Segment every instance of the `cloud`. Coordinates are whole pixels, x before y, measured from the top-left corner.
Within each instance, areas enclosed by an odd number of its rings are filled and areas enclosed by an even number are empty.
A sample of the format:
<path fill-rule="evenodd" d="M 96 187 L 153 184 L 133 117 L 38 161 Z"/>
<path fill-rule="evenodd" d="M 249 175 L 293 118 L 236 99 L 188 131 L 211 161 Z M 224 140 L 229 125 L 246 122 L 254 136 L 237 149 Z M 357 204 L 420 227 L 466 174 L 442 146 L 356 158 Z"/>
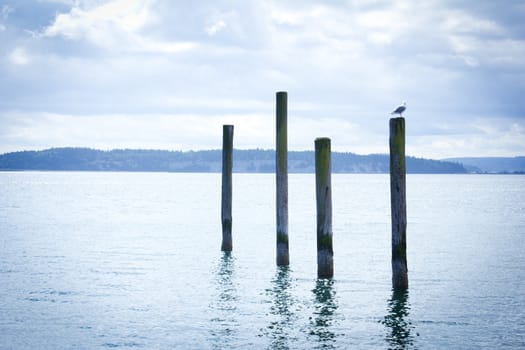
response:
<path fill-rule="evenodd" d="M 1 9 L 0 10 L 0 32 L 2 32 L 6 30 L 7 28 L 4 23 L 5 23 L 9 16 L 9 15 L 13 10 L 10 6 L 6 5 L 2 5 Z"/>
<path fill-rule="evenodd" d="M 0 12 L 0 19 L 3 21 L 5 21 L 13 11 L 13 8 L 8 5 L 2 5 Z"/>
<path fill-rule="evenodd" d="M 163 41 L 153 37 L 149 37 L 142 32 L 144 28 L 156 22 L 156 16 L 152 10 L 152 1 L 146 0 L 114 0 L 85 9 L 77 5 L 73 6 L 69 12 L 58 14 L 51 25 L 47 26 L 41 31 L 40 36 L 45 37 L 61 37 L 71 41 L 84 40 L 96 47 L 117 53 L 124 52 L 153 53 L 177 53 L 190 50 L 197 46 L 194 42 Z"/>
<path fill-rule="evenodd" d="M 64 147 L 68 146 L 91 147 L 102 149 L 125 148 L 139 148 L 181 150 L 202 149 L 216 149 L 222 146 L 222 124 L 234 124 L 236 132 L 236 147 L 246 148 L 265 147 L 269 148 L 273 139 L 271 128 L 272 123 L 265 123 L 268 119 L 266 115 L 248 114 L 209 115 L 187 114 L 170 115 L 166 114 L 124 115 L 118 114 L 73 115 L 42 113 L 11 113 L 0 116 L 8 127 L 2 130 L 3 143 L 0 148 L 0 152 L 12 151 L 13 145 L 22 145 L 30 149 L 42 149 L 52 147 Z M 206 127 L 195 128 L 196 123 L 201 126 L 205 123 Z"/>
<path fill-rule="evenodd" d="M 25 149 L 43 149 L 53 147 L 91 147 L 101 149 L 128 148 L 180 150 L 217 149 L 221 147 L 222 124 L 235 124 L 234 148 L 274 148 L 275 136 L 273 113 L 157 114 L 94 114 L 76 115 L 41 113 L 13 112 L 8 114 L 0 114 L 3 127 L 0 131 L 1 138 L 0 153 Z M 485 156 L 512 156 L 525 153 L 525 123 L 509 118 L 475 118 L 465 125 L 459 121 L 444 124 L 420 125 L 407 115 L 407 154 L 414 156 L 439 158 L 481 154 Z M 352 151 L 360 154 L 379 153 L 388 153 L 388 117 L 379 119 L 373 128 L 362 119 L 342 121 L 337 118 L 304 118 L 298 113 L 288 113 L 289 148 L 293 150 L 312 150 L 315 137 L 331 137 L 333 151 Z"/>
<path fill-rule="evenodd" d="M 448 135 L 438 134 L 433 135 L 429 134 L 414 137 L 411 146 L 407 145 L 407 152 L 414 155 L 437 158 L 456 157 L 461 157 L 467 154 L 481 154 L 484 156 L 506 156 L 510 157 L 525 154 L 525 123 L 514 120 L 507 120 L 503 123 L 501 118 L 479 118 L 472 121 L 470 124 L 469 132 L 460 132 L 456 131 L 452 134 Z M 422 148 L 426 150 L 424 152 L 418 151 Z"/>
<path fill-rule="evenodd" d="M 207 31 L 208 35 L 213 36 L 227 27 L 227 23 L 222 20 L 218 20 L 206 28 L 206 33 Z"/>
<path fill-rule="evenodd" d="M 60 35 L 71 39 L 86 38 L 96 43 L 107 44 L 107 36 L 115 35 L 115 33 L 126 34 L 134 33 L 144 27 L 151 19 L 151 14 L 149 10 L 149 2 L 137 0 L 114 0 L 100 5 L 90 9 L 83 9 L 75 5 L 69 13 L 62 13 L 57 15 L 53 23 L 43 31 L 43 36 L 56 36 Z"/>
<path fill-rule="evenodd" d="M 477 17 L 462 10 L 455 10 L 445 11 L 444 16 L 443 28 L 450 32 L 468 34 L 475 34 L 503 35 L 505 30 L 497 23 L 494 20 Z"/>
<path fill-rule="evenodd" d="M 13 50 L 9 56 L 10 61 L 15 64 L 18 65 L 25 65 L 29 63 L 30 63 L 30 57 L 27 53 L 24 48 L 23 48 L 18 47 Z"/>
<path fill-rule="evenodd" d="M 491 152 L 488 139 L 499 140 L 501 152 L 523 152 L 523 144 L 515 137 L 520 135 L 525 119 L 524 85 L 525 26 L 520 19 L 525 9 L 519 2 L 509 1 L 504 9 L 490 1 L 480 1 L 474 9 L 469 1 L 365 1 L 327 2 L 237 1 L 223 0 L 192 2 L 157 0 L 98 0 L 38 2 L 31 10 L 16 2 L 9 3 L 9 10 L 0 23 L 6 29 L 0 32 L 3 42 L 0 54 L 0 93 L 4 97 L 0 110 L 3 115 L 18 113 L 31 115 L 34 133 L 41 127 L 43 137 L 56 134 L 37 120 L 44 117 L 57 131 L 60 123 L 72 128 L 77 120 L 88 130 L 97 130 L 95 121 L 114 120 L 107 128 L 115 128 L 112 138 L 119 139 L 118 132 L 129 133 L 117 123 L 131 123 L 151 132 L 121 141 L 148 147 L 158 145 L 157 129 L 146 125 L 154 122 L 170 130 L 168 123 L 188 117 L 188 133 L 203 136 L 176 145 L 193 148 L 204 147 L 206 134 L 199 130 L 207 119 L 214 125 L 232 116 L 255 142 L 243 141 L 243 146 L 271 147 L 273 140 L 262 135 L 272 133 L 275 90 L 289 90 L 291 148 L 308 149 L 318 133 L 333 137 L 334 148 L 365 153 L 385 151 L 385 127 L 391 110 L 404 100 L 408 101 L 407 121 L 413 138 L 411 151 L 423 156 L 459 152 L 460 139 L 472 141 L 464 145 L 465 152 Z M 486 121 L 484 125 L 501 125 L 505 131 L 492 127 L 482 134 L 472 124 L 473 120 Z M 12 118 L 3 118 L 2 125 L 13 122 Z M 89 136 L 84 136 L 83 146 L 89 144 Z M 108 135 L 103 143 L 112 144 Z"/>

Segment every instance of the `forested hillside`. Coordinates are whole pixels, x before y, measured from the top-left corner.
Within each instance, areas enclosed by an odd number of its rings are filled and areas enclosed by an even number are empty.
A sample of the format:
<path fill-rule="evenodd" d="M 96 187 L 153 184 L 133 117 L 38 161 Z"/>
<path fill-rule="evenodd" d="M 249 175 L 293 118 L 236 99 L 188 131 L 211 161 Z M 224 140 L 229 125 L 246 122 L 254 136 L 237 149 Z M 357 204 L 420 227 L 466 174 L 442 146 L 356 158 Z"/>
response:
<path fill-rule="evenodd" d="M 0 170 L 108 171 L 198 172 L 221 172 L 221 150 L 191 151 L 187 152 L 158 150 L 118 150 L 104 151 L 85 148 L 55 148 L 39 151 L 26 151 L 7 153 L 0 156 Z M 337 173 L 387 173 L 389 169 L 389 156 L 380 154 L 374 155 L 359 155 L 351 153 L 332 152 L 332 172 Z M 266 173 L 273 172 L 275 168 L 275 150 L 234 150 L 234 172 L 259 172 Z M 466 173 L 466 169 L 460 164 L 449 162 L 407 157 L 407 173 Z M 314 172 L 314 153 L 310 151 L 290 151 L 288 159 L 289 171 L 293 173 L 307 173 Z"/>

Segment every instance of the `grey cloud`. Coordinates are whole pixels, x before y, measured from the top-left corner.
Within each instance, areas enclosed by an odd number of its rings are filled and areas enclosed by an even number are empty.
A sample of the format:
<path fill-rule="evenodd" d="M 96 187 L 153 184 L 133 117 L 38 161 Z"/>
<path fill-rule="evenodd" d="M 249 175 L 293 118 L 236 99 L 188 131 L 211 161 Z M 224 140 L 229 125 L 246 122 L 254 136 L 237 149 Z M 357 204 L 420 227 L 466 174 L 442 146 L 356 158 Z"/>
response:
<path fill-rule="evenodd" d="M 120 28 L 118 23 L 110 23 L 94 34 L 88 24 L 76 28 L 78 35 L 69 37 L 56 26 L 56 32 L 46 32 L 54 23 L 57 14 L 68 14 L 73 6 L 72 2 L 15 2 L 8 2 L 15 9 L 7 15 L 5 31 L 1 31 L 0 84 L 0 111 L 17 111 L 59 113 L 68 115 L 101 114 L 195 113 L 205 116 L 227 113 L 257 113 L 272 116 L 275 90 L 289 90 L 291 116 L 311 122 L 317 119 L 349 121 L 371 133 L 383 131 L 388 112 L 403 100 L 408 100 L 408 115 L 414 128 L 414 135 L 452 134 L 458 132 L 475 133 L 469 123 L 472 118 L 501 117 L 502 123 L 525 123 L 525 109 L 523 77 L 525 66 L 520 64 L 522 49 L 525 45 L 524 26 L 518 19 L 524 8 L 520 2 L 510 1 L 499 11 L 493 1 L 469 2 L 406 2 L 403 8 L 390 1 L 340 1 L 321 4 L 316 1 L 204 1 L 196 3 L 157 0 L 147 4 L 152 17 L 135 29 Z M 74 2 L 84 11 L 91 11 L 104 2 Z M 107 35 L 105 44 L 95 40 L 102 34 Z M 41 33 L 32 36 L 28 31 Z"/>
<path fill-rule="evenodd" d="M 468 0 L 464 0 L 462 1 L 448 1 L 447 4 L 451 7 L 460 9 L 476 15 L 493 21 L 501 25 L 505 28 L 505 36 L 508 37 L 522 40 L 525 35 L 525 23 L 523 19 L 525 15 L 525 4 L 520 0 L 510 0 L 502 2 L 486 0 L 473 2 Z"/>

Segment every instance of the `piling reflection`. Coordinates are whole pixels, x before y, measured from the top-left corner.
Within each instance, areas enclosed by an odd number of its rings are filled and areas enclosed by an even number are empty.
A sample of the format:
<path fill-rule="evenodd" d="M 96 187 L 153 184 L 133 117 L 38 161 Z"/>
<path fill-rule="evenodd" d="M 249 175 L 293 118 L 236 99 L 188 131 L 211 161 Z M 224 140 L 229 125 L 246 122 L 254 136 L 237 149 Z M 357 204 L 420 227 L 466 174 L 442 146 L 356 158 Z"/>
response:
<path fill-rule="evenodd" d="M 286 266 L 279 266 L 275 276 L 272 281 L 272 287 L 266 291 L 271 297 L 272 301 L 272 305 L 270 309 L 270 314 L 274 316 L 273 320 L 267 328 L 267 334 L 271 339 L 270 349 L 281 349 L 285 350 L 290 348 L 290 343 L 297 339 L 293 336 L 294 328 L 294 323 L 297 317 L 293 311 L 293 307 L 294 301 L 291 293 L 292 281 L 290 275 L 290 269 Z"/>
<path fill-rule="evenodd" d="M 217 316 L 211 319 L 212 325 L 211 334 L 213 338 L 214 349 L 222 349 L 228 347 L 228 344 L 232 344 L 236 336 L 236 332 L 238 327 L 238 322 L 236 319 L 236 314 L 238 295 L 234 281 L 235 263 L 235 259 L 230 252 L 224 252 L 221 258 L 218 266 L 216 270 L 215 286 L 216 290 L 216 298 L 210 307 L 213 308 L 213 314 Z"/>
<path fill-rule="evenodd" d="M 333 327 L 336 322 L 336 312 L 338 307 L 336 301 L 334 286 L 334 280 L 330 279 L 317 279 L 315 288 L 312 291 L 314 295 L 314 304 L 315 310 L 311 322 L 311 326 L 310 335 L 316 336 L 319 343 L 318 348 L 329 349 L 334 349 L 336 346 L 336 342 L 337 334 L 334 332 Z"/>
<path fill-rule="evenodd" d="M 413 336 L 414 327 L 411 322 L 409 317 L 410 305 L 408 299 L 408 290 L 393 290 L 392 296 L 387 305 L 388 314 L 384 318 L 382 322 L 387 328 L 386 340 L 389 345 L 389 349 L 405 349 L 414 348 L 414 334 Z"/>

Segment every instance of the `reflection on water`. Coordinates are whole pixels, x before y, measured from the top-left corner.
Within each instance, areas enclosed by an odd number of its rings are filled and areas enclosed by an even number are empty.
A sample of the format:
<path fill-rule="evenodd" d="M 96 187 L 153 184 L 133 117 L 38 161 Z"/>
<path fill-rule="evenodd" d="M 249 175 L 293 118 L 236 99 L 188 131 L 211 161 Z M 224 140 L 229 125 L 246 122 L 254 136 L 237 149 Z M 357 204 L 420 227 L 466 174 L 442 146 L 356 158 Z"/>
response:
<path fill-rule="evenodd" d="M 403 349 L 414 348 L 414 334 L 413 336 L 414 327 L 411 322 L 409 316 L 410 305 L 408 301 L 408 290 L 404 290 L 398 291 L 394 290 L 387 306 L 388 313 L 384 318 L 382 322 L 387 327 L 387 334 L 386 339 L 389 345 L 389 349 Z"/>
<path fill-rule="evenodd" d="M 239 324 L 236 318 L 236 314 L 238 295 L 236 287 L 233 278 L 235 274 L 235 259 L 230 252 L 224 252 L 220 260 L 219 265 L 216 271 L 215 285 L 216 291 L 216 299 L 210 307 L 213 309 L 213 314 L 217 317 L 211 318 L 212 326 L 211 333 L 213 340 L 214 348 L 221 349 L 232 343 L 236 336 L 237 330 Z"/>
<path fill-rule="evenodd" d="M 266 291 L 271 297 L 272 301 L 272 305 L 270 309 L 270 314 L 274 316 L 272 321 L 265 332 L 271 339 L 270 349 L 283 349 L 285 350 L 290 348 L 290 343 L 297 339 L 293 332 L 297 331 L 293 325 L 297 317 L 293 311 L 294 300 L 290 290 L 292 286 L 289 267 L 283 266 L 279 266 L 277 270 L 276 274 L 272 281 L 272 287 Z"/>
<path fill-rule="evenodd" d="M 317 337 L 319 344 L 318 348 L 330 349 L 334 349 L 336 345 L 336 339 L 337 335 L 332 329 L 336 321 L 335 315 L 337 307 L 334 288 L 333 289 L 334 280 L 330 279 L 317 279 L 315 288 L 311 291 L 314 293 L 314 306 L 315 308 L 314 315 L 311 320 L 311 327 L 310 334 Z"/>

